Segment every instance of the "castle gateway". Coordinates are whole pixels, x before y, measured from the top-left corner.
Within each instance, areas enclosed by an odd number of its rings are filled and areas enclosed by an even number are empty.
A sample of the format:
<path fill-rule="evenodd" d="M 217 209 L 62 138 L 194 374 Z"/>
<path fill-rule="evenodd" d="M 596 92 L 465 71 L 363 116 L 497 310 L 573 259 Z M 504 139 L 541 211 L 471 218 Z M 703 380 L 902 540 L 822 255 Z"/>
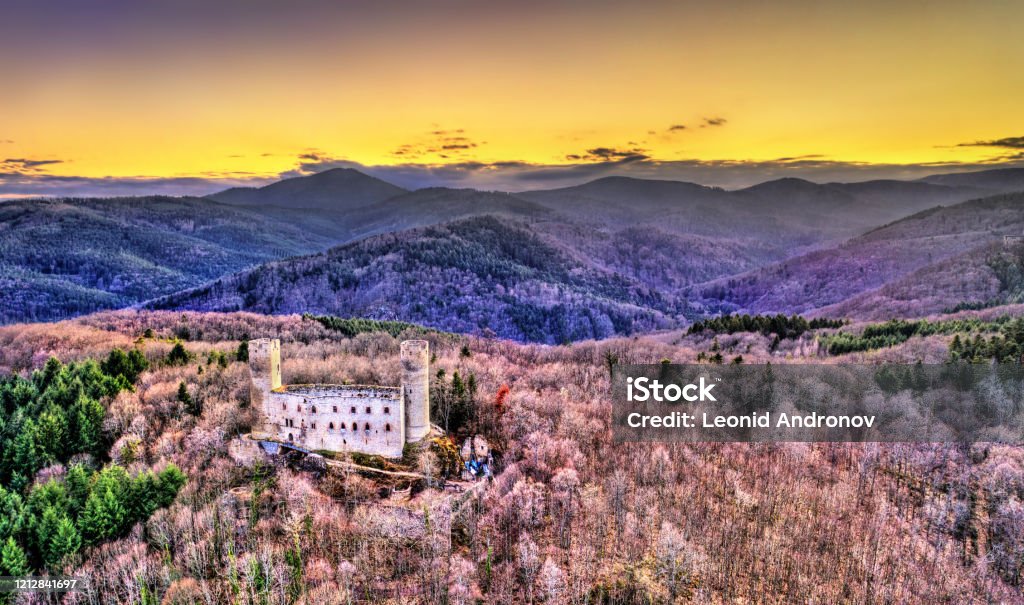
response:
<path fill-rule="evenodd" d="M 400 386 L 318 384 L 314 385 L 282 385 L 280 340 L 263 338 L 249 341 L 249 361 L 254 389 L 259 392 L 264 417 L 262 430 L 278 440 L 311 450 L 350 451 L 396 458 L 402 455 L 405 443 L 422 441 L 430 431 L 429 406 L 429 346 L 427 340 L 402 341 L 401 346 L 402 377 Z"/>

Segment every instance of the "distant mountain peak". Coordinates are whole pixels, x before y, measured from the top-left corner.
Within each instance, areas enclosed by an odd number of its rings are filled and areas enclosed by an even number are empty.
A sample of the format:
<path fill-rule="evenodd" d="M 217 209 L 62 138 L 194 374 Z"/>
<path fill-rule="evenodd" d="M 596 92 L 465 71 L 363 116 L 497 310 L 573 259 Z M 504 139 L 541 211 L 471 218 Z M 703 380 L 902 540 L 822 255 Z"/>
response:
<path fill-rule="evenodd" d="M 800 178 L 796 177 L 784 177 L 763 182 L 744 189 L 746 191 L 757 191 L 768 190 L 791 189 L 814 190 L 829 188 L 829 185 L 824 185 Z"/>
<path fill-rule="evenodd" d="M 219 202 L 234 205 L 265 206 L 276 206 L 288 208 L 310 208 L 347 211 L 373 204 L 406 192 L 407 190 L 352 168 L 336 167 L 309 175 L 287 178 L 259 188 L 231 188 L 206 197 Z"/>
<path fill-rule="evenodd" d="M 1005 167 L 971 172 L 949 173 L 932 175 L 918 180 L 922 182 L 952 186 L 967 186 L 1003 192 L 1020 191 L 1024 190 L 1024 167 Z"/>
<path fill-rule="evenodd" d="M 340 177 L 349 178 L 366 178 L 368 179 L 381 180 L 356 169 L 345 167 L 334 167 L 308 175 L 292 178 L 336 178 Z"/>

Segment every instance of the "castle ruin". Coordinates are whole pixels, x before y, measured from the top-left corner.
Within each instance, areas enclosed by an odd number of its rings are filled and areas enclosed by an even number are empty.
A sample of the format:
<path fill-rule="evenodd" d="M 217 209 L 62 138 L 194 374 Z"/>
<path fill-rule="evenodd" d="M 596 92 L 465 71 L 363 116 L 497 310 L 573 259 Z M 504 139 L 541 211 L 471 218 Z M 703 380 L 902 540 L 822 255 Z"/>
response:
<path fill-rule="evenodd" d="M 429 346 L 427 341 L 419 340 L 403 341 L 400 346 L 402 371 L 401 386 L 319 384 L 315 385 L 282 385 L 280 340 L 263 338 L 249 341 L 249 361 L 254 389 L 260 393 L 264 422 L 263 431 L 277 440 L 310 450 L 325 450 L 339 452 L 357 452 L 395 458 L 402 456 L 404 444 L 421 441 L 430 433 L 429 402 Z"/>

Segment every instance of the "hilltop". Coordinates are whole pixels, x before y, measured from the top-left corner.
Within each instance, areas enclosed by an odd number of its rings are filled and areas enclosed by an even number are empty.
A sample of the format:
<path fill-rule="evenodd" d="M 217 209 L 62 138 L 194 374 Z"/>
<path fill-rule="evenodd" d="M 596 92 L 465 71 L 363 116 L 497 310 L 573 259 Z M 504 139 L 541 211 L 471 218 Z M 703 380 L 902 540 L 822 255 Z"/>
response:
<path fill-rule="evenodd" d="M 271 263 L 198 288 L 152 301 L 148 307 L 167 309 L 216 310 L 248 310 L 271 314 L 306 312 L 408 321 L 446 330 L 467 333 L 487 332 L 520 340 L 560 342 L 651 330 L 671 323 L 667 318 L 676 313 L 673 301 L 641 283 L 592 264 L 555 241 L 537 234 L 524 223 L 488 215 L 393 234 L 379 235 L 314 255 Z"/>
<path fill-rule="evenodd" d="M 236 187 L 207 196 L 208 198 L 224 204 L 255 206 L 276 206 L 284 208 L 314 208 L 340 211 L 351 210 L 385 200 L 405 192 L 406 190 L 353 169 L 335 168 L 311 175 L 288 178 L 259 188 Z"/>

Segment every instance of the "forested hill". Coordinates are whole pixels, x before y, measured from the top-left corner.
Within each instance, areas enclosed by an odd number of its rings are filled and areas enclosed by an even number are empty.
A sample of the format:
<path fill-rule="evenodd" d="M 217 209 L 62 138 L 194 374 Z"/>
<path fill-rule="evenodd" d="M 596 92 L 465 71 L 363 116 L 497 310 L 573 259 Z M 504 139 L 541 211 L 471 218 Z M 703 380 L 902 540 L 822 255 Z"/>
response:
<path fill-rule="evenodd" d="M 232 311 L 242 309 L 273 314 L 304 312 L 408 321 L 445 330 L 468 333 L 492 333 L 513 339 L 546 342 L 562 342 L 649 330 L 669 325 L 681 309 L 677 300 L 626 276 L 594 265 L 555 241 L 514 220 L 485 216 L 400 233 L 376 236 L 317 255 L 271 263 L 184 293 L 167 296 L 149 304 L 152 308 Z"/>
<path fill-rule="evenodd" d="M 317 252 L 361 237 L 438 223 L 454 218 L 492 213 L 538 218 L 552 211 L 503 193 L 491 193 L 468 190 L 428 189 L 402 195 L 352 212 L 310 208 L 298 210 L 276 206 L 231 206 L 203 198 L 144 197 L 103 199 L 13 200 L 0 203 L 0 323 L 58 319 L 104 309 L 125 307 L 153 297 L 184 290 L 267 261 Z"/>
<path fill-rule="evenodd" d="M 802 255 L 739 275 L 718 279 L 692 289 L 691 299 L 702 299 L 708 311 L 723 311 L 806 313 L 815 311 L 826 315 L 872 319 L 896 317 L 917 317 L 960 307 L 975 308 L 1018 302 L 1024 298 L 1024 251 L 1018 246 L 1004 244 L 1003 235 L 1024 235 L 1024 192 L 987 197 L 951 206 L 931 209 L 870 231 L 839 246 Z"/>
<path fill-rule="evenodd" d="M 1018 186 L 1022 174 L 1012 170 L 936 177 L 916 182 L 888 181 L 818 184 L 788 177 L 733 192 L 689 183 L 610 177 L 567 188 L 513 194 L 437 187 L 408 192 L 353 170 L 342 170 L 285 180 L 258 190 L 234 191 L 233 206 L 207 198 L 144 197 L 112 199 L 24 200 L 0 202 L 0 323 L 58 319 L 102 309 L 126 307 L 171 294 L 188 305 L 198 305 L 195 289 L 211 282 L 276 260 L 312 254 L 366 238 L 367 242 L 330 252 L 327 289 L 271 287 L 269 278 L 201 303 L 204 307 L 351 313 L 424 322 L 444 329 L 489 330 L 515 338 L 548 341 L 622 333 L 724 311 L 781 312 L 833 312 L 858 316 L 889 307 L 902 314 L 920 311 L 911 302 L 925 299 L 929 310 L 1012 301 L 1014 258 L 993 261 L 980 247 L 994 243 L 1002 232 L 1020 231 L 1020 198 L 1004 197 L 1002 215 L 978 202 L 955 211 L 967 197 Z M 522 259 L 444 226 L 432 232 L 420 228 L 492 214 L 513 241 L 529 240 L 531 248 L 551 255 L 546 266 L 499 279 L 465 265 L 443 266 L 446 251 L 461 247 L 477 258 L 497 257 L 520 267 Z M 414 294 L 387 288 L 425 275 L 444 275 L 459 287 L 453 301 L 429 287 Z M 392 251 L 384 242 L 393 242 L 403 259 L 407 247 L 432 251 L 434 263 L 395 266 L 359 250 Z M 246 274 L 261 275 L 292 263 L 267 265 Z M 871 298 L 870 291 L 888 287 L 882 298 Z M 348 272 L 361 277 L 357 285 L 346 281 Z M 279 299 L 267 300 L 263 294 L 280 290 Z M 294 264 L 322 262 L 299 258 Z"/>
<path fill-rule="evenodd" d="M 351 210 L 385 200 L 405 192 L 402 188 L 352 169 L 336 168 L 312 175 L 285 179 L 260 188 L 236 187 L 207 196 L 211 199 L 225 204 L 255 206 L 273 206 L 296 209 L 318 208 L 339 211 Z"/>
<path fill-rule="evenodd" d="M 202 198 L 147 197 L 143 198 L 6 201 L 0 204 L 0 323 L 57 319 L 102 309 L 123 307 L 159 295 L 187 288 L 268 260 L 318 251 L 345 240 L 335 217 L 309 211 L 286 221 L 272 212 L 221 205 Z"/>

